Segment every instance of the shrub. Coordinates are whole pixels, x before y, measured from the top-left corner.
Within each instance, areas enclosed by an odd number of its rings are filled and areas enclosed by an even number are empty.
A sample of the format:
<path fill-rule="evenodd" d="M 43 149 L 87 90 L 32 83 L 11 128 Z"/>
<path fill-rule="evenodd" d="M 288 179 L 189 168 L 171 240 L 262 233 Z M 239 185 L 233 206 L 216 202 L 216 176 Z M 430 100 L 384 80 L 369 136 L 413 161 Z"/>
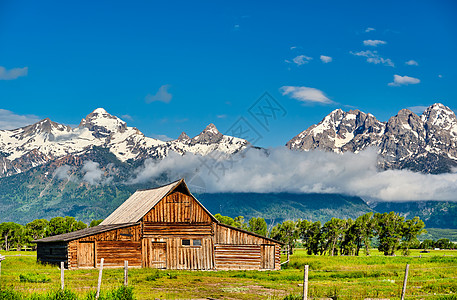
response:
<path fill-rule="evenodd" d="M 33 273 L 27 273 L 19 275 L 20 281 L 21 282 L 42 283 L 50 282 L 51 280 L 50 278 L 43 274 Z"/>

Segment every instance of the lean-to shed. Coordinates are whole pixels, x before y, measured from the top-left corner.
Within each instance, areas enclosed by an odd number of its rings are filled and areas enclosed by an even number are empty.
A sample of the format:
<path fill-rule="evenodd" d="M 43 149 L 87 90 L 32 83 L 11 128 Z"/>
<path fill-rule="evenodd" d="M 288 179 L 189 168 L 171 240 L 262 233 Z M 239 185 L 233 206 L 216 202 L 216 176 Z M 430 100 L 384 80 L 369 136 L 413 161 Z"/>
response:
<path fill-rule="evenodd" d="M 64 261 L 67 268 L 72 269 L 97 267 L 101 258 L 104 258 L 104 266 L 121 267 L 127 259 L 130 266 L 169 269 L 214 270 L 276 270 L 280 269 L 280 248 L 282 243 L 256 234 L 220 223 L 190 192 L 185 182 L 181 180 L 157 188 L 137 191 L 123 203 L 99 225 L 70 233 L 53 236 L 34 241 L 37 245 L 37 260 L 46 263 L 57 263 Z"/>

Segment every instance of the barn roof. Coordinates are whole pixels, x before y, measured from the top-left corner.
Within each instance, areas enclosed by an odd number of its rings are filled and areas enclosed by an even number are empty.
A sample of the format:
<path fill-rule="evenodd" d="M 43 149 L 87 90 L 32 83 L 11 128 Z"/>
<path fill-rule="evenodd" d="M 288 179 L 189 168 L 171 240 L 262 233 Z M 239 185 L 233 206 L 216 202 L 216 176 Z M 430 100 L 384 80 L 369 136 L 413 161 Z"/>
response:
<path fill-rule="evenodd" d="M 175 190 L 182 192 L 190 196 L 210 215 L 213 220 L 217 221 L 215 217 L 192 195 L 187 186 L 183 178 L 179 180 L 163 186 L 151 189 L 139 190 L 134 193 L 99 225 L 121 224 L 125 223 L 138 222 L 162 199 Z"/>
<path fill-rule="evenodd" d="M 49 242 L 65 242 L 96 234 L 112 230 L 132 226 L 140 223 L 127 223 L 125 224 L 100 225 L 93 227 L 87 228 L 72 232 L 53 236 L 48 237 L 33 241 L 34 243 Z"/>

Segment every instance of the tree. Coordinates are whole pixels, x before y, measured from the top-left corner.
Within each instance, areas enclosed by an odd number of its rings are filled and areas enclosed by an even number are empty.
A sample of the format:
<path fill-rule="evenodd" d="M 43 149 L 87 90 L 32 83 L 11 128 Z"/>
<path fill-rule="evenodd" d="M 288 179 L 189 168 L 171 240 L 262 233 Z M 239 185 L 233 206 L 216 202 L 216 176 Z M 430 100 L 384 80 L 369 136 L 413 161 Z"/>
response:
<path fill-rule="evenodd" d="M 17 224 L 13 222 L 5 222 L 0 224 L 0 229 L 1 235 L 3 242 L 4 247 L 3 248 L 7 251 L 9 251 L 11 247 L 15 247 L 19 249 L 25 244 L 25 233 L 24 226 Z"/>
<path fill-rule="evenodd" d="M 402 232 L 402 236 L 403 244 L 402 242 L 403 250 L 403 255 L 407 256 L 408 255 L 410 254 L 410 250 L 409 250 L 414 242 L 416 241 L 418 236 L 423 233 L 426 233 L 426 230 L 424 229 L 425 225 L 423 221 L 418 217 L 414 217 L 413 219 L 406 220 L 403 225 Z"/>
<path fill-rule="evenodd" d="M 308 255 L 314 254 L 315 255 L 319 254 L 320 247 L 321 233 L 321 225 L 320 221 L 313 222 L 305 220 L 297 220 L 297 227 L 298 237 L 302 240 L 303 246 L 307 251 Z"/>
<path fill-rule="evenodd" d="M 28 243 L 29 243 L 33 240 L 35 240 L 46 237 L 49 222 L 45 219 L 36 219 L 26 225 L 26 234 Z M 32 244 L 32 248 L 36 250 L 36 244 Z"/>
<path fill-rule="evenodd" d="M 268 233 L 267 228 L 267 224 L 265 220 L 263 218 L 259 217 L 258 218 L 254 217 L 250 219 L 248 223 L 248 230 L 252 232 L 256 233 L 263 236 L 267 236 Z"/>
<path fill-rule="evenodd" d="M 324 251 L 329 251 L 330 256 L 334 256 L 336 247 L 337 249 L 337 244 L 343 233 L 345 228 L 346 222 L 345 220 L 334 218 L 333 217 L 330 221 L 326 222 L 322 228 L 323 233 L 322 237 L 324 240 L 325 247 Z"/>
<path fill-rule="evenodd" d="M 394 212 L 389 212 L 391 213 L 375 214 L 376 226 L 379 242 L 378 250 L 384 253 L 384 255 L 394 255 L 396 250 L 399 247 L 403 232 L 403 224 L 404 218 Z"/>
<path fill-rule="evenodd" d="M 48 236 L 50 236 L 67 233 L 75 231 L 82 229 L 87 228 L 87 225 L 81 221 L 76 221 L 74 217 L 70 217 L 66 216 L 68 217 L 57 217 L 53 218 L 49 221 L 48 230 Z"/>
<path fill-rule="evenodd" d="M 434 241 L 430 239 L 426 239 L 420 244 L 420 248 L 423 249 L 432 249 L 434 246 Z"/>
<path fill-rule="evenodd" d="M 89 227 L 94 227 L 99 225 L 103 220 L 104 219 L 101 219 L 97 220 L 92 220 L 90 223 Z"/>
<path fill-rule="evenodd" d="M 296 229 L 296 225 L 294 221 L 288 220 L 274 226 L 270 234 L 270 238 L 277 240 L 286 244 L 289 246 L 289 250 L 291 254 L 293 253 L 293 249 L 295 246 L 296 241 L 298 237 L 298 232 Z"/>
<path fill-rule="evenodd" d="M 442 249 L 449 249 L 453 248 L 454 245 L 453 244 L 450 240 L 446 238 L 441 238 L 443 239 L 439 239 L 434 243 L 434 247 Z"/>

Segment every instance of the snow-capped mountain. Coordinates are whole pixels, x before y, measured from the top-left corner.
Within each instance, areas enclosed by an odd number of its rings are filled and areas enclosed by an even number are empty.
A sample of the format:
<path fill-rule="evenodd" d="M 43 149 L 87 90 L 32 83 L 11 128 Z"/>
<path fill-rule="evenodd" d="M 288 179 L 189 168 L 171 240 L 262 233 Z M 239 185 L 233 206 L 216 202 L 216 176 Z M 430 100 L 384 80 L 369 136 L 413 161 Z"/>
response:
<path fill-rule="evenodd" d="M 183 132 L 178 139 L 170 141 L 163 141 L 147 137 L 136 128 L 130 127 L 121 119 L 108 113 L 102 108 L 98 108 L 81 120 L 79 126 L 75 128 L 53 122 L 47 118 L 34 124 L 13 130 L 0 130 L 0 177 L 16 174 L 45 163 L 69 155 L 81 155 L 94 146 L 108 148 L 120 161 L 135 160 L 149 158 L 162 159 L 171 151 L 183 154 L 187 152 L 203 155 L 207 155 L 213 151 L 217 151 L 227 154 L 232 154 L 241 150 L 248 146 L 248 141 L 241 139 L 221 134 L 213 124 L 208 125 L 200 134 L 191 139 Z"/>
<path fill-rule="evenodd" d="M 442 104 L 438 103 L 430 106 L 419 116 L 407 109 L 400 110 L 396 116 L 392 117 L 386 122 L 380 122 L 373 115 L 354 110 L 345 113 L 339 109 L 332 112 L 316 125 L 313 125 L 290 140 L 286 145 L 289 149 L 307 151 L 313 149 L 319 149 L 341 153 L 349 151 L 356 153 L 369 147 L 374 146 L 379 148 L 379 167 L 384 169 L 391 168 L 406 168 L 427 173 L 437 173 L 450 171 L 452 167 L 457 165 L 457 118 L 453 111 Z"/>

